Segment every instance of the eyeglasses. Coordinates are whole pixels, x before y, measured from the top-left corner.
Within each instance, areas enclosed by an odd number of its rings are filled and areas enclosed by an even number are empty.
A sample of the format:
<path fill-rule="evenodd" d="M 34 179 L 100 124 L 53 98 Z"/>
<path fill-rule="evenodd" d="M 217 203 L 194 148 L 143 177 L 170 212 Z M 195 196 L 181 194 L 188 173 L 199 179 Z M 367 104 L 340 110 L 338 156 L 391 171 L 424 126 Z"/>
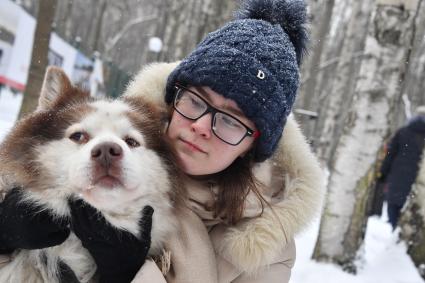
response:
<path fill-rule="evenodd" d="M 211 126 L 212 132 L 221 140 L 226 143 L 235 146 L 239 144 L 245 137 L 249 136 L 255 138 L 259 137 L 259 131 L 252 130 L 238 119 L 229 114 L 226 113 L 213 107 L 200 96 L 196 93 L 180 85 L 175 85 L 176 93 L 173 106 L 176 111 L 187 119 L 194 121 L 209 113 L 212 113 Z"/>

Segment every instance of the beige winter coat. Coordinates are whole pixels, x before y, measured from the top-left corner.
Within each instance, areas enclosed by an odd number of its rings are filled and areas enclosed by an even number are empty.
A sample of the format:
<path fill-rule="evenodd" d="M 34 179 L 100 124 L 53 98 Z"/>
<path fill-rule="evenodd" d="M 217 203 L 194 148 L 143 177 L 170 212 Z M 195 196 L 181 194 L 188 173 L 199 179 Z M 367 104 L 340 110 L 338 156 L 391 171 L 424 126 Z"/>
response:
<path fill-rule="evenodd" d="M 257 165 L 254 170 L 254 175 L 268 188 L 262 192 L 273 208 L 266 207 L 262 215 L 258 217 L 259 205 L 250 195 L 247 202 L 243 220 L 238 225 L 231 227 L 216 222 L 204 208 L 197 206 L 198 201 L 207 203 L 215 188 L 205 184 L 196 182 L 187 184 L 190 198 L 196 198 L 196 202 L 188 202 L 188 208 L 180 213 L 180 231 L 178 235 L 173 235 L 167 245 L 167 249 L 171 252 L 171 268 L 166 277 L 166 282 L 193 283 L 202 282 L 237 283 L 260 282 L 288 282 L 295 257 L 294 236 L 308 225 L 319 212 L 324 192 L 324 175 L 317 161 L 294 119 L 289 117 L 278 149 L 272 158 Z M 142 70 L 129 85 L 125 95 L 142 95 L 158 104 L 163 103 L 164 91 L 167 77 L 177 64 L 158 63 L 149 66 Z M 165 282 L 157 266 L 149 260 L 142 268 L 133 282 Z"/>

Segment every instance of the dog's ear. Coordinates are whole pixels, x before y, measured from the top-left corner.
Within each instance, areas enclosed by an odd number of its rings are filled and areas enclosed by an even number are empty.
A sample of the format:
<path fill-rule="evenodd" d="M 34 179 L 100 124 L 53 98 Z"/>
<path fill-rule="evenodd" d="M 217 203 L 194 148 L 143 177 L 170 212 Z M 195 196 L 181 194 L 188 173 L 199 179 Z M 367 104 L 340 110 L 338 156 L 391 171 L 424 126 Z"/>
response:
<path fill-rule="evenodd" d="M 59 99 L 60 95 L 65 94 L 68 90 L 72 88 L 72 85 L 68 77 L 63 70 L 57 67 L 49 66 L 47 69 L 44 79 L 38 103 L 37 111 L 42 110 L 46 110 L 51 109 L 57 100 Z"/>

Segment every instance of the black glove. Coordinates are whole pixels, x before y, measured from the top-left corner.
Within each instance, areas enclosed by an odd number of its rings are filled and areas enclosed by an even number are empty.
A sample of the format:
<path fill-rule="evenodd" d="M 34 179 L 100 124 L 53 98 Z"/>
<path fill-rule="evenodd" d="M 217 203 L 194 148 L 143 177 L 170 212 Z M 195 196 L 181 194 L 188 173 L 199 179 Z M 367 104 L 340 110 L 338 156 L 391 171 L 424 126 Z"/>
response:
<path fill-rule="evenodd" d="M 127 231 L 117 229 L 108 222 L 100 212 L 84 201 L 80 200 L 70 200 L 69 203 L 71 208 L 72 222 L 72 229 L 77 236 L 81 240 L 83 245 L 90 253 L 94 259 L 97 265 L 97 271 L 99 275 L 99 281 L 102 283 L 120 283 L 131 282 L 145 261 L 151 244 L 151 233 L 153 208 L 149 206 L 144 207 L 139 224 L 141 229 L 140 239 Z"/>
<path fill-rule="evenodd" d="M 59 220 L 53 218 L 51 214 L 45 209 L 39 206 L 22 202 L 22 193 L 20 189 L 15 188 L 8 192 L 0 206 L 0 253 L 9 253 L 16 249 L 39 249 L 58 245 L 65 241 L 69 235 L 70 231 L 68 227 L 68 220 L 64 219 Z"/>

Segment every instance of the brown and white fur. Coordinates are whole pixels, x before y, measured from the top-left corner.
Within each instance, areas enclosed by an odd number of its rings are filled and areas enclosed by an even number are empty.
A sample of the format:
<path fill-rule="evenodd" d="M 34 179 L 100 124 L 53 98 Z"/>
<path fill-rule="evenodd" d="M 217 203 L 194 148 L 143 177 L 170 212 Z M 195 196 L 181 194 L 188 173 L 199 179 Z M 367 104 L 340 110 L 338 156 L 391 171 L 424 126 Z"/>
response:
<path fill-rule="evenodd" d="M 140 233 L 138 223 L 143 207 L 150 204 L 154 209 L 150 255 L 159 254 L 167 235 L 175 229 L 174 209 L 181 192 L 171 152 L 161 138 L 163 133 L 162 112 L 158 107 L 140 97 L 125 98 L 113 101 L 101 100 L 92 100 L 87 93 L 71 85 L 65 74 L 59 68 L 51 67 L 47 71 L 40 96 L 38 108 L 35 112 L 20 121 L 2 143 L 0 149 L 0 190 L 5 191 L 14 187 L 24 187 L 24 201 L 29 204 L 34 203 L 49 211 L 55 218 L 69 218 L 70 212 L 67 201 L 70 197 L 83 199 L 99 210 L 110 223 L 120 229 L 126 230 L 136 235 Z M 72 233 L 62 245 L 39 250 L 21 250 L 15 251 L 10 262 L 0 269 L 0 282 L 59 282 L 59 261 L 65 263 L 74 273 L 80 282 L 92 282 L 95 271 L 95 264 L 89 254 L 82 246 L 78 238 Z M 106 154 L 105 158 L 99 158 L 99 153 Z"/>

